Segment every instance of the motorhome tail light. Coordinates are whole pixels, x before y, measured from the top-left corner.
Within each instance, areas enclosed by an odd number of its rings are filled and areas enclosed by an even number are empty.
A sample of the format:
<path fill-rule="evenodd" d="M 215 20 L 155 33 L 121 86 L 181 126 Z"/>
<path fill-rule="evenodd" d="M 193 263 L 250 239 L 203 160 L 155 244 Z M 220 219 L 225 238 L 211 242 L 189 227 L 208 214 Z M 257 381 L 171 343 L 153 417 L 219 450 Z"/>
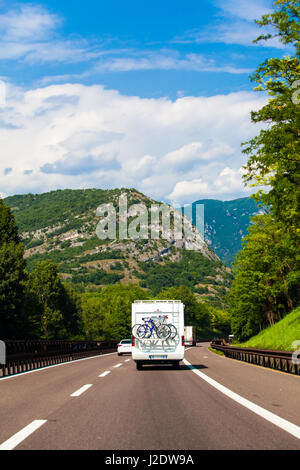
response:
<path fill-rule="evenodd" d="M 136 337 L 132 336 L 132 346 L 135 346 L 135 338 Z"/>
<path fill-rule="evenodd" d="M 184 336 L 183 334 L 182 336 L 182 346 L 184 346 L 185 345 Z"/>

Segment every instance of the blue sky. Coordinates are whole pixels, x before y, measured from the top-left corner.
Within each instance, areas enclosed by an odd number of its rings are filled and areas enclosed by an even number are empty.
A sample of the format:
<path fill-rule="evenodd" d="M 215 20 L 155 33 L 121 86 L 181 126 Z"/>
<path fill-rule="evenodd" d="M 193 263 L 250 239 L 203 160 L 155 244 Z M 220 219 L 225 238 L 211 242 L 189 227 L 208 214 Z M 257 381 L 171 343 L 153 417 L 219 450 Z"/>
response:
<path fill-rule="evenodd" d="M 52 0 L 37 3 L 27 2 L 18 3 L 2 2 L 2 19 L 0 27 L 6 35 L 4 58 L 1 64 L 1 75 L 8 77 L 15 83 L 25 86 L 47 84 L 53 82 L 80 82 L 88 85 L 98 83 L 126 94 L 136 94 L 142 97 L 169 96 L 172 100 L 181 95 L 207 96 L 241 90 L 251 90 L 249 75 L 266 56 L 266 47 L 253 46 L 252 42 L 258 29 L 252 19 L 266 13 L 273 2 L 267 0 L 222 2 L 217 0 L 176 0 L 128 1 L 66 0 L 60 1 Z M 19 19 L 19 31 L 10 24 L 5 27 L 5 18 L 7 23 Z"/>
<path fill-rule="evenodd" d="M 100 187 L 133 186 L 155 198 L 175 203 L 183 203 L 206 197 L 226 199 L 248 195 L 251 191 L 243 186 L 242 177 L 244 160 L 239 143 L 252 137 L 259 130 L 250 123 L 250 111 L 260 107 L 267 98 L 254 92 L 249 76 L 265 58 L 283 55 L 287 52 L 277 40 L 256 46 L 252 42 L 261 32 L 253 20 L 270 11 L 273 2 L 269 0 L 201 0 L 153 0 L 149 1 L 123 0 L 65 0 L 9 2 L 0 0 L 0 77 L 6 88 L 5 105 L 0 106 L 0 139 L 2 143 L 0 162 L 0 181 L 3 195 L 27 192 L 37 192 L 64 187 Z"/>

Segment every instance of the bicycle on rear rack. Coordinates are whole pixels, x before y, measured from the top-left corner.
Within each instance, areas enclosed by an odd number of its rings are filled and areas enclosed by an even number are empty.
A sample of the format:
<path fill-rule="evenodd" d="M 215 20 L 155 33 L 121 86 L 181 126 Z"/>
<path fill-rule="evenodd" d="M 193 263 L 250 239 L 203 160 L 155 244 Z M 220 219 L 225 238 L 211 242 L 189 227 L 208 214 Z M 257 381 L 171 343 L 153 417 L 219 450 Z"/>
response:
<path fill-rule="evenodd" d="M 172 339 L 177 335 L 177 330 L 175 326 L 164 322 L 169 318 L 165 315 L 159 315 L 156 321 L 153 319 L 156 317 L 145 317 L 141 319 L 145 322 L 142 324 L 136 324 L 132 329 L 132 333 L 136 338 L 141 339 L 148 339 L 156 335 L 158 339 L 166 340 L 170 338 Z"/>

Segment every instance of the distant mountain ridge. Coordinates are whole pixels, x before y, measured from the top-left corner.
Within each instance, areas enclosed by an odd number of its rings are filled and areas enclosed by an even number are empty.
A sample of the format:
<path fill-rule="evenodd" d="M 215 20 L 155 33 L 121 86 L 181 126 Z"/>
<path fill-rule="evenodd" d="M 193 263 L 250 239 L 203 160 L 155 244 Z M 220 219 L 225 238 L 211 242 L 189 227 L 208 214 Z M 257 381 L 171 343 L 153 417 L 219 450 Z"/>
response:
<path fill-rule="evenodd" d="M 150 208 L 154 204 L 162 204 L 131 188 L 119 188 L 110 190 L 93 189 L 77 190 L 58 190 L 40 194 L 15 195 L 4 199 L 4 203 L 12 208 L 25 248 L 25 255 L 28 269 L 32 270 L 36 262 L 50 259 L 57 264 L 60 275 L 63 279 L 76 285 L 78 289 L 93 290 L 119 282 L 123 284 L 134 283 L 151 290 L 154 294 L 162 289 L 178 285 L 187 285 L 200 297 L 217 305 L 221 305 L 223 296 L 228 289 L 232 277 L 230 272 L 196 229 L 191 237 L 184 235 L 182 239 L 166 239 L 161 236 L 157 238 L 99 239 L 96 233 L 96 228 L 100 218 L 96 213 L 97 206 L 110 203 L 116 208 L 117 224 L 121 222 L 118 205 L 120 198 L 126 196 L 129 208 L 138 203 Z M 139 216 L 134 209 L 130 214 L 129 222 L 134 220 Z M 148 228 L 152 230 L 156 226 L 151 220 Z"/>
<path fill-rule="evenodd" d="M 237 252 L 242 248 L 242 240 L 248 234 L 247 230 L 251 223 L 250 217 L 266 212 L 266 208 L 257 203 L 251 197 L 246 197 L 228 201 L 223 201 L 211 199 L 203 199 L 195 201 L 192 205 L 200 204 L 204 204 L 204 236 L 205 240 L 212 249 L 227 266 L 231 265 Z M 195 223 L 195 211 L 193 211 L 193 223 Z"/>

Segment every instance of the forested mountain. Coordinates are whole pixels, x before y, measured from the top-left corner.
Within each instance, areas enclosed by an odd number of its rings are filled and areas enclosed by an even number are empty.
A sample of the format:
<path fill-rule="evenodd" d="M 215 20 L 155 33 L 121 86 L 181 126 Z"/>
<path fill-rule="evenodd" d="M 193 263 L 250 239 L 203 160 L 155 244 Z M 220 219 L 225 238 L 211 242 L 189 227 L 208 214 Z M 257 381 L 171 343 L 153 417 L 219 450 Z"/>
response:
<path fill-rule="evenodd" d="M 56 263 L 61 278 L 73 284 L 78 291 L 100 289 L 109 284 L 139 284 L 142 288 L 149 289 L 155 296 L 163 288 L 185 285 L 192 289 L 198 297 L 205 299 L 218 306 L 223 305 L 223 298 L 230 284 L 231 273 L 205 242 L 199 232 L 195 232 L 193 238 L 167 239 L 161 237 L 154 239 L 150 237 L 145 239 L 99 239 L 96 230 L 100 217 L 96 215 L 97 206 L 112 203 L 118 215 L 119 198 L 126 196 L 129 209 L 134 204 L 143 204 L 148 208 L 156 202 L 136 190 L 123 188 L 111 190 L 92 189 L 80 190 L 59 190 L 37 195 L 30 194 L 8 197 L 3 202 L 11 208 L 19 230 L 20 236 L 25 246 L 25 254 L 28 270 L 32 271 L 37 262 L 49 259 Z M 129 221 L 134 221 L 138 215 L 137 211 L 131 211 Z M 149 219 L 149 230 L 155 228 Z M 119 230 L 119 219 L 117 215 L 117 226 Z"/>
<path fill-rule="evenodd" d="M 223 201 L 211 199 L 204 199 L 195 201 L 192 206 L 196 207 L 197 204 L 204 204 L 204 236 L 205 240 L 213 250 L 228 267 L 233 262 L 235 255 L 242 249 L 242 241 L 248 232 L 247 228 L 251 225 L 250 217 L 266 212 L 266 206 L 259 204 L 249 197 L 245 197 L 229 201 Z M 193 223 L 195 223 L 195 210 L 193 210 Z"/>

